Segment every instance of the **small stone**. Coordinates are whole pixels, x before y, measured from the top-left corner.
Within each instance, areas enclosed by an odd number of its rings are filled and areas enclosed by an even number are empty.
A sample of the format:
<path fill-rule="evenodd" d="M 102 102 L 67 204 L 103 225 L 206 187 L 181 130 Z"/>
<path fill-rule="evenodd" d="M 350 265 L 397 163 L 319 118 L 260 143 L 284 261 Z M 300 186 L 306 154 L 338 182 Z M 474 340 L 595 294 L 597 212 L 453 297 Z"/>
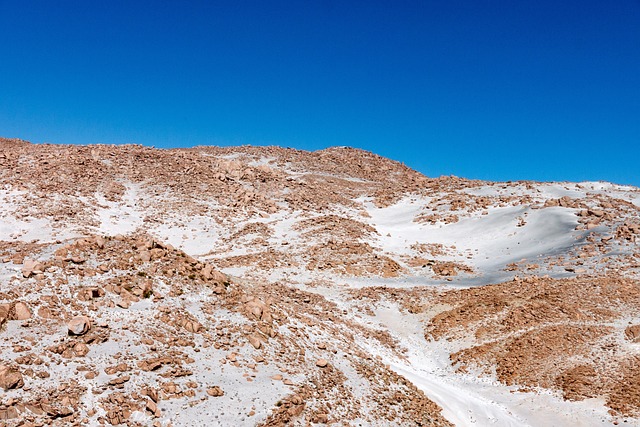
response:
<path fill-rule="evenodd" d="M 105 245 L 106 242 L 104 238 L 100 236 L 96 236 L 95 238 L 95 242 L 99 249 L 103 249 Z"/>
<path fill-rule="evenodd" d="M 261 346 L 261 341 L 256 337 L 252 335 L 248 336 L 249 343 L 256 349 L 259 349 Z"/>
<path fill-rule="evenodd" d="M 224 395 L 224 391 L 218 386 L 213 386 L 215 387 L 209 388 L 206 391 L 209 396 L 215 397 L 219 397 Z"/>
<path fill-rule="evenodd" d="M 257 305 L 255 305 L 251 307 L 251 313 L 256 319 L 260 319 L 262 316 L 263 311 L 261 307 Z"/>
<path fill-rule="evenodd" d="M 321 368 L 325 368 L 328 364 L 328 361 L 325 359 L 318 359 L 316 363 L 316 366 Z"/>
<path fill-rule="evenodd" d="M 328 418 L 327 414 L 321 413 L 317 413 L 313 420 L 314 423 L 323 424 L 328 423 Z"/>
<path fill-rule="evenodd" d="M 121 308 L 126 309 L 127 309 L 131 306 L 131 302 L 127 300 L 120 299 L 120 300 L 116 302 L 116 305 Z"/>
<path fill-rule="evenodd" d="M 184 322 L 183 327 L 188 331 L 193 333 L 197 333 L 202 330 L 203 326 L 199 323 L 200 322 L 188 320 Z"/>
<path fill-rule="evenodd" d="M 84 343 L 78 343 L 74 345 L 73 350 L 76 356 L 80 357 L 84 357 L 89 351 L 89 347 Z"/>
<path fill-rule="evenodd" d="M 146 410 L 147 410 L 153 414 L 155 415 L 155 414 L 158 410 L 157 404 L 154 401 L 150 399 L 146 399 Z"/>
<path fill-rule="evenodd" d="M 157 390 L 156 390 L 152 388 L 146 388 L 142 390 L 141 391 L 141 395 L 145 395 L 151 399 L 154 403 L 157 403 L 159 399 L 158 395 Z"/>
<path fill-rule="evenodd" d="M 145 250 L 140 253 L 140 260 L 143 262 L 148 262 L 151 260 L 151 256 L 150 252 Z"/>

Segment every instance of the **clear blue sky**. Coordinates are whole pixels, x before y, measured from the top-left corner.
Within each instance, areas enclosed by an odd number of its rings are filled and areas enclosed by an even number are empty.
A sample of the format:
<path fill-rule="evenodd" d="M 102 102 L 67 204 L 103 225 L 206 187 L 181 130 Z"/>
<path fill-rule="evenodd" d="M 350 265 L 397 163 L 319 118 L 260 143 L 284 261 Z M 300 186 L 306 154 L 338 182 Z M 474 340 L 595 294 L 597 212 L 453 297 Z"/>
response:
<path fill-rule="evenodd" d="M 33 142 L 76 143 L 135 143 L 165 147 L 201 145 L 272 144 L 311 150 L 338 145 L 360 147 L 403 162 L 430 176 L 450 175 L 497 180 L 603 180 L 640 185 L 640 0 L 580 0 L 300 1 L 196 1 L 0 0 L 0 136 L 22 138 Z"/>

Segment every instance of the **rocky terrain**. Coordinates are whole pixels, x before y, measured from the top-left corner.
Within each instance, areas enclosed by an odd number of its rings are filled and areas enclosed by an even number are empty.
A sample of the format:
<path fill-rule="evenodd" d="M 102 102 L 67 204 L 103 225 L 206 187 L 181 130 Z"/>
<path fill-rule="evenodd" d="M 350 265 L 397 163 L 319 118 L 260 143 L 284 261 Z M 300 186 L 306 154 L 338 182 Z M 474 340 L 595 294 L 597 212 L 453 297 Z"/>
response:
<path fill-rule="evenodd" d="M 201 147 L 167 150 L 138 146 L 74 146 L 36 145 L 16 139 L 0 139 L 0 426 L 76 425 L 185 426 L 276 425 L 583 426 L 640 423 L 640 188 L 603 183 L 482 182 L 452 177 L 428 178 L 399 163 L 356 149 L 341 147 L 312 152 L 274 147 Z"/>

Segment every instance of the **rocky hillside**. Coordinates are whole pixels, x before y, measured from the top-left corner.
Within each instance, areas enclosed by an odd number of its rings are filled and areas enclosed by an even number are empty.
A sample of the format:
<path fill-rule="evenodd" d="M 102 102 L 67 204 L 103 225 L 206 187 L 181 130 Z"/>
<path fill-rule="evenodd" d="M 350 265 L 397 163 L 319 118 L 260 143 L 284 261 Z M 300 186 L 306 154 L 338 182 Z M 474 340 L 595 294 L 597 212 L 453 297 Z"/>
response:
<path fill-rule="evenodd" d="M 603 425 L 640 420 L 640 189 L 605 183 L 481 182 L 452 177 L 428 178 L 399 163 L 360 150 L 343 147 L 310 152 L 274 147 L 201 147 L 167 150 L 138 146 L 56 146 L 0 138 L 0 387 L 0 420 L 7 425 L 377 425 Z"/>

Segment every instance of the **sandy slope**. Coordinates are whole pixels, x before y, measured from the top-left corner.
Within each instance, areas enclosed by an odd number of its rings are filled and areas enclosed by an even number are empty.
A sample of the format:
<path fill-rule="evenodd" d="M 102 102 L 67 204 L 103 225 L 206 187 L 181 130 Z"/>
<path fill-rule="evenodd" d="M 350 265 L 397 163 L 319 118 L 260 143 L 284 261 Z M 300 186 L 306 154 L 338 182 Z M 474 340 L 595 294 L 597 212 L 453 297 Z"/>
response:
<path fill-rule="evenodd" d="M 332 422 L 341 425 L 494 425 L 498 426 L 601 425 L 623 420 L 636 423 L 640 404 L 635 398 L 639 385 L 633 373 L 638 349 L 633 326 L 639 323 L 640 302 L 634 298 L 640 266 L 639 189 L 604 183 L 490 183 L 447 177 L 432 180 L 396 163 L 362 151 L 338 148 L 309 153 L 272 147 L 206 148 L 165 151 L 133 146 L 55 147 L 5 139 L 0 146 L 0 257 L 1 302 L 4 306 L 1 379 L 6 389 L 0 412 L 10 426 L 20 421 L 64 425 L 128 424 L 133 425 L 302 425 Z M 87 335 L 67 336 L 68 322 L 77 315 L 89 316 L 93 323 Z M 558 328 L 597 328 L 597 338 L 578 346 L 569 332 L 556 333 Z M 592 368 L 595 383 L 571 375 Z M 27 319 L 16 315 L 21 303 L 29 309 Z M 537 353 L 545 366 L 526 358 Z M 43 393 L 50 395 L 42 407 Z"/>

